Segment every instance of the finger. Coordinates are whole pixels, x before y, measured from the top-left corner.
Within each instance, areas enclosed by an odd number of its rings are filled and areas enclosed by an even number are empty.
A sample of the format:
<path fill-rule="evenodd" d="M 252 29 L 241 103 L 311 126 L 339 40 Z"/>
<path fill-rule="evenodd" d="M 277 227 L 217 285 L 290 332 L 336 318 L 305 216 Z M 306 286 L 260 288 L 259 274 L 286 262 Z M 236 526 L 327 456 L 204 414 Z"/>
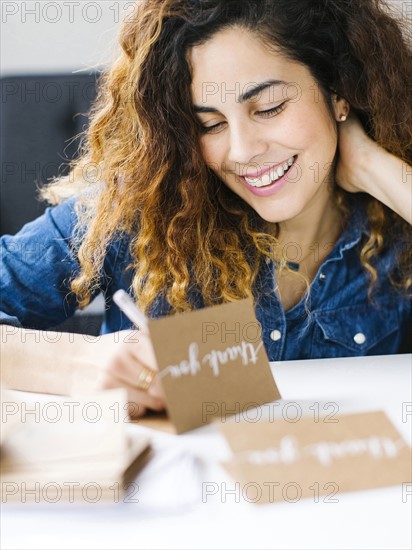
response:
<path fill-rule="evenodd" d="M 134 356 L 147 366 L 153 370 L 158 370 L 157 361 L 154 350 L 151 338 L 147 333 L 138 333 L 138 345 L 127 347 L 128 351 Z"/>
<path fill-rule="evenodd" d="M 136 331 L 122 331 L 122 341 L 117 343 L 118 351 L 111 359 L 105 370 L 104 375 L 105 380 L 104 387 L 113 387 L 113 384 L 122 385 L 139 390 L 138 386 L 143 382 L 138 380 L 142 373 L 148 370 L 153 374 L 153 379 L 146 391 L 144 387 L 144 393 L 148 394 L 156 401 L 151 401 L 148 406 L 157 410 L 159 407 L 164 408 L 165 399 L 163 390 L 160 383 L 156 378 L 157 365 L 151 340 L 149 336 Z"/>
<path fill-rule="evenodd" d="M 140 404 L 132 401 L 127 402 L 127 411 L 129 416 L 131 420 L 134 420 L 142 417 L 146 415 L 147 409 Z"/>
<path fill-rule="evenodd" d="M 139 378 L 141 374 L 144 370 L 148 370 L 155 376 L 156 372 L 152 367 L 151 369 L 150 361 L 146 361 L 144 353 L 140 354 L 136 354 L 131 348 L 122 345 L 117 354 L 112 357 L 105 369 L 107 374 L 116 378 L 126 384 L 132 386 L 138 386 Z"/>
<path fill-rule="evenodd" d="M 148 390 L 148 393 L 154 397 L 161 400 L 161 401 L 165 402 L 165 394 L 161 382 L 157 376 L 156 377 L 153 382 L 150 386 Z"/>
<path fill-rule="evenodd" d="M 129 402 L 138 404 L 143 407 L 158 411 L 164 410 L 165 406 L 164 401 L 161 399 L 149 394 L 148 392 L 140 390 L 136 387 L 129 384 L 125 384 L 124 381 L 113 376 L 104 381 L 104 389 L 110 389 L 114 388 L 123 387 L 127 390 L 128 398 Z"/>
<path fill-rule="evenodd" d="M 151 409 L 155 411 L 161 411 L 165 409 L 165 403 L 161 400 L 158 399 L 150 395 L 146 392 L 133 388 L 128 389 L 128 395 L 129 401 L 134 402 L 140 403 L 147 408 Z"/>
<path fill-rule="evenodd" d="M 107 389 L 115 387 L 121 386 L 138 391 L 141 397 L 140 401 L 144 405 L 157 410 L 164 407 L 164 401 L 162 391 L 156 388 L 150 395 L 147 390 L 149 389 L 151 384 L 155 382 L 157 373 L 144 364 L 134 354 L 130 353 L 127 349 L 123 348 L 121 353 L 113 357 L 109 365 L 105 370 L 103 375 L 102 386 Z M 152 381 L 149 377 L 149 387 L 147 388 L 138 388 L 141 383 L 141 375 L 146 372 L 148 374 L 152 373 Z"/>
<path fill-rule="evenodd" d="M 138 351 L 137 347 L 129 348 L 130 353 L 141 366 L 152 370 L 158 372 L 158 368 L 151 337 L 146 333 L 139 335 L 142 336 L 140 344 L 144 349 L 144 362 L 142 359 L 143 355 L 140 349 Z M 155 397 L 164 401 L 165 395 L 160 380 L 156 377 L 153 381 L 148 390 L 149 393 Z M 134 372 L 132 376 L 136 376 Z"/>
<path fill-rule="evenodd" d="M 144 350 L 149 352 L 149 356 L 148 360 L 142 361 L 142 354 L 136 354 L 136 348 L 130 348 L 131 358 L 130 356 L 131 361 L 129 365 L 130 367 L 132 361 L 136 362 L 140 367 L 140 371 L 137 375 L 134 367 L 132 370 L 126 365 L 127 373 L 125 370 L 123 376 L 128 379 L 129 383 L 133 385 L 136 381 L 136 375 L 138 378 L 142 368 L 143 369 L 149 369 L 153 372 L 157 372 L 147 391 L 155 398 L 160 399 L 164 402 L 165 396 L 161 382 L 157 376 L 158 370 L 151 341 L 151 340 L 148 336 L 148 340 L 144 343 L 149 347 Z M 155 368 L 153 368 L 153 360 L 155 363 Z"/>
<path fill-rule="evenodd" d="M 156 358 L 150 336 L 135 330 L 136 331 L 122 331 L 122 340 L 118 343 L 119 347 L 118 356 L 125 356 L 126 353 L 132 358 L 140 364 L 155 371 L 158 370 Z"/>

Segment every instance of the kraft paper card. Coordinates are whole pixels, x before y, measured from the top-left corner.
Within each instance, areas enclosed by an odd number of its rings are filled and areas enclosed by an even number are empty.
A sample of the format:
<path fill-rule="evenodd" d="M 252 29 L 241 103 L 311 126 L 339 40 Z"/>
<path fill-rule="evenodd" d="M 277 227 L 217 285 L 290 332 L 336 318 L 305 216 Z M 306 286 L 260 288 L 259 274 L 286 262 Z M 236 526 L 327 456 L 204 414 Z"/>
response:
<path fill-rule="evenodd" d="M 225 418 L 248 406 L 258 406 L 281 398 L 275 383 L 261 337 L 261 328 L 255 316 L 252 300 L 248 299 L 232 303 L 212 307 L 150 321 L 149 328 L 159 368 L 159 374 L 165 394 L 168 411 L 178 434 L 204 425 L 217 418 Z"/>
<path fill-rule="evenodd" d="M 234 479 L 247 489 L 244 495 L 247 502 L 266 503 L 280 501 L 295 502 L 305 497 L 318 498 L 321 494 L 324 502 L 339 502 L 339 493 L 408 483 L 412 481 L 412 458 L 411 449 L 382 411 L 337 416 L 335 423 L 328 423 L 320 419 L 318 423 L 311 418 L 304 418 L 295 423 L 279 420 L 271 422 L 245 423 L 228 422 L 217 426 L 228 442 L 233 452 L 233 458 L 223 465 Z"/>
<path fill-rule="evenodd" d="M 48 401 L 32 402 L 19 401 L 12 392 L 2 392 L 2 404 L 1 427 L 4 436 L 1 443 L 0 469 L 1 479 L 1 501 L 40 502 L 76 501 L 94 502 L 111 500 L 116 501 L 124 494 L 125 486 L 148 455 L 150 440 L 145 436 L 129 436 L 126 431 L 126 424 L 120 416 L 116 418 L 116 412 L 125 410 L 127 395 L 125 390 L 117 389 L 102 392 L 89 397 L 61 398 L 54 396 Z"/>

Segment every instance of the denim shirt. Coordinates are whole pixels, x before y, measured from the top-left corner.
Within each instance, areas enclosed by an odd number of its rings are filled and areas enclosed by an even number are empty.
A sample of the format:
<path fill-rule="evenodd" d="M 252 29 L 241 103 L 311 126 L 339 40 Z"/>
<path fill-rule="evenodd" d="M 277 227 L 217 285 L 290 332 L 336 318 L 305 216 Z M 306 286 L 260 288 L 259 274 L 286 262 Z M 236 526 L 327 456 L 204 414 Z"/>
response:
<path fill-rule="evenodd" d="M 396 262 L 395 250 L 390 250 L 380 254 L 376 264 L 379 282 L 374 290 L 372 302 L 368 298 L 369 280 L 359 261 L 359 245 L 363 233 L 367 233 L 366 219 L 360 205 L 353 201 L 354 206 L 351 220 L 330 253 L 320 267 L 310 287 L 309 300 L 305 304 L 305 298 L 289 310 L 285 312 L 275 292 L 275 270 L 272 262 L 266 262 L 260 272 L 254 290 L 256 316 L 262 327 L 262 338 L 270 361 L 398 353 L 411 313 L 411 301 L 394 290 L 386 277 Z M 73 315 L 76 309 L 76 298 L 69 290 L 70 279 L 80 271 L 71 239 L 76 220 L 73 199 L 58 206 L 47 209 L 43 216 L 26 225 L 14 236 L 5 235 L 0 240 L 1 257 L 0 308 L 0 323 L 43 330 L 49 329 Z M 101 276 L 99 291 L 103 292 L 106 302 L 105 316 L 101 331 L 105 333 L 131 328 L 131 324 L 112 301 L 112 294 L 120 288 L 130 290 L 134 271 L 126 269 L 131 260 L 128 236 L 112 241 L 107 251 Z M 167 315 L 171 309 L 165 299 L 159 295 L 148 315 L 154 318 Z M 194 293 L 191 298 L 197 308 L 203 307 L 202 297 Z"/>

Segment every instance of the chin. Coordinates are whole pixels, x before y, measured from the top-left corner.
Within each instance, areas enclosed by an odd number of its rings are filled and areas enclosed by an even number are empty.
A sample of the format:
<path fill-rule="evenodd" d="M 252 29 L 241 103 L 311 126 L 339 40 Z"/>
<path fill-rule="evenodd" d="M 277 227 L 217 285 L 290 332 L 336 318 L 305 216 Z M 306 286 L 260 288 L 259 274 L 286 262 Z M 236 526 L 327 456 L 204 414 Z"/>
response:
<path fill-rule="evenodd" d="M 300 209 L 296 208 L 290 209 L 283 209 L 275 208 L 271 209 L 265 208 L 255 208 L 255 205 L 250 205 L 263 220 L 269 223 L 279 223 L 291 220 L 299 214 Z"/>

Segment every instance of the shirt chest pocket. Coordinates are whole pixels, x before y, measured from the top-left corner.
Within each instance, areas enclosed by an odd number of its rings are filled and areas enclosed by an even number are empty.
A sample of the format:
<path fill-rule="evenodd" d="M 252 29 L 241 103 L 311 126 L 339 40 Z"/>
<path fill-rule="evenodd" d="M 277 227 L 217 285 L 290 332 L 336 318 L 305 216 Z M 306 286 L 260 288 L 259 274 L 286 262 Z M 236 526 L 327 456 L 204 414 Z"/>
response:
<path fill-rule="evenodd" d="M 380 304 L 376 305 L 370 304 L 362 304 L 355 306 L 350 306 L 328 311 L 321 311 L 313 312 L 314 328 L 312 351 L 311 358 L 371 355 L 397 353 L 401 342 L 400 316 L 396 307 L 392 304 Z"/>

